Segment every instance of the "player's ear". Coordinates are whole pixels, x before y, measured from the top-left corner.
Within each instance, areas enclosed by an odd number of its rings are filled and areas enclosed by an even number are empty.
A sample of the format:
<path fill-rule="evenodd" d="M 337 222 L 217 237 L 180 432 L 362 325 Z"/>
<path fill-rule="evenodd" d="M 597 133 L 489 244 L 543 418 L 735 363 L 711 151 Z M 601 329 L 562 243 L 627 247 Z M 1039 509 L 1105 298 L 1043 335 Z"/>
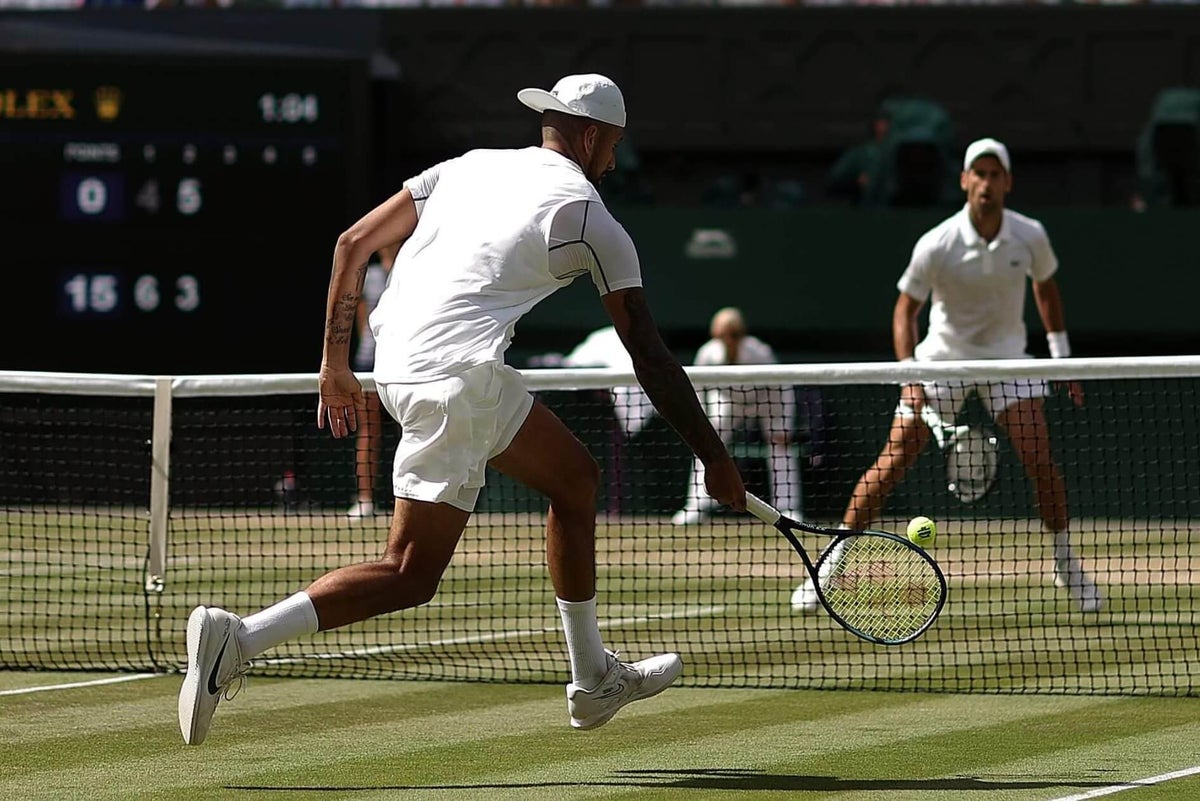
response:
<path fill-rule="evenodd" d="M 599 137 L 600 130 L 598 125 L 588 125 L 584 130 L 583 137 L 584 153 L 590 158 L 595 151 Z"/>
<path fill-rule="evenodd" d="M 969 172 L 964 170 L 960 174 L 960 188 L 965 192 L 968 188 L 968 178 Z"/>

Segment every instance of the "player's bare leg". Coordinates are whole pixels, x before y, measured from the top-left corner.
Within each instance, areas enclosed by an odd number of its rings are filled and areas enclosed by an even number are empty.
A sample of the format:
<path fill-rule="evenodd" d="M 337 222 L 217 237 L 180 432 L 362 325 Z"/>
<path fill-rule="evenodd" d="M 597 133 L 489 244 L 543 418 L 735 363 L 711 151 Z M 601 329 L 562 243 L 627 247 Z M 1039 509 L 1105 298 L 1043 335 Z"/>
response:
<path fill-rule="evenodd" d="M 448 504 L 397 498 L 389 535 L 383 554 L 378 560 L 351 565 L 333 570 L 313 582 L 306 591 L 316 610 L 321 630 L 327 630 L 388 613 L 421 605 L 431 600 L 459 542 L 470 513 Z"/>
<path fill-rule="evenodd" d="M 596 502 L 600 479 L 599 467 L 586 448 L 554 414 L 541 403 L 535 402 L 526 420 L 508 448 L 489 462 L 492 467 L 546 496 L 550 502 L 547 524 L 547 558 L 551 580 L 559 598 L 569 601 L 584 601 L 595 596 L 595 548 Z"/>
<path fill-rule="evenodd" d="M 604 648 L 596 616 L 595 535 L 596 500 L 600 479 L 599 467 L 586 448 L 553 413 L 537 401 L 509 447 L 489 463 L 494 468 L 544 494 L 551 501 L 547 521 L 547 561 L 568 645 L 572 676 L 567 692 L 572 727 L 590 730 L 605 723 L 625 704 L 662 692 L 678 675 L 682 666 L 676 654 L 665 654 L 630 664 L 621 662 L 615 653 Z"/>
<path fill-rule="evenodd" d="M 885 446 L 873 464 L 863 474 L 856 485 L 843 518 L 843 526 L 853 530 L 865 529 L 879 519 L 887 499 L 927 445 L 931 435 L 927 426 L 915 415 L 897 415 L 893 420 Z"/>
<path fill-rule="evenodd" d="M 1098 611 L 1102 604 L 1102 594 L 1084 569 L 1070 542 L 1067 496 L 1064 478 L 1053 457 L 1042 398 L 1020 399 L 997 414 L 996 422 L 1004 430 L 1032 485 L 1037 508 L 1045 529 L 1053 539 L 1054 577 L 1056 585 L 1066 588 L 1083 611 Z"/>
<path fill-rule="evenodd" d="M 390 535 L 379 560 L 342 567 L 325 574 L 306 589 L 245 618 L 216 607 L 197 606 L 189 616 L 187 633 L 188 667 L 179 696 L 179 723 L 186 744 L 197 745 L 206 739 L 215 709 L 222 697 L 231 697 L 254 656 L 297 637 L 428 602 L 433 596 L 458 542 L 470 513 L 445 504 L 397 499 Z"/>
<path fill-rule="evenodd" d="M 376 392 L 364 391 L 362 404 L 358 410 L 358 429 L 355 435 L 356 502 L 346 513 L 350 519 L 370 518 L 374 513 L 374 492 L 381 452 L 383 428 L 381 400 Z"/>
<path fill-rule="evenodd" d="M 843 518 L 842 527 L 854 530 L 865 529 L 878 519 L 889 495 L 918 457 L 931 436 L 927 426 L 915 415 L 898 415 L 893 418 L 887 442 L 873 464 L 862 475 L 856 485 Z M 808 612 L 818 610 L 820 602 L 812 576 L 806 576 L 789 597 L 793 611 Z M 821 566 L 819 577 L 823 581 L 837 567 L 842 551 L 834 549 L 825 559 Z"/>

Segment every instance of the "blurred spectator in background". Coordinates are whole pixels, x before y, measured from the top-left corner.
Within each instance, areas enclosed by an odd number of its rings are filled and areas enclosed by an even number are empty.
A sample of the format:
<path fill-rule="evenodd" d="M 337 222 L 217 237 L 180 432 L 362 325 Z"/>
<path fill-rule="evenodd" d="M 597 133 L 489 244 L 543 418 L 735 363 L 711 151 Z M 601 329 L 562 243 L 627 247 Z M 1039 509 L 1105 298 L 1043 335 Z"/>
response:
<path fill-rule="evenodd" d="M 836 196 L 848 197 L 855 205 L 880 207 L 927 206 L 956 203 L 958 188 L 953 126 L 949 115 L 941 105 L 928 99 L 913 97 L 893 97 L 884 101 L 873 115 L 869 140 L 847 150 L 831 168 L 827 181 L 827 191 Z"/>
<path fill-rule="evenodd" d="M 1150 116 L 1139 136 L 1136 146 L 1138 189 L 1132 201 L 1132 207 L 1139 212 L 1152 207 L 1188 207 L 1200 204 L 1200 88 L 1172 87 L 1161 91 L 1154 102 Z"/>
<path fill-rule="evenodd" d="M 357 410 L 359 424 L 355 439 L 356 500 L 347 512 L 347 517 L 354 521 L 374 515 L 374 491 L 382 448 L 383 418 L 381 403 L 377 391 L 364 389 L 362 405 Z M 369 315 L 382 293 L 398 249 L 395 245 L 379 250 L 367 266 L 356 315 L 358 342 L 354 355 L 353 369 L 357 372 L 371 372 L 374 368 L 376 341 L 368 322 Z"/>
<path fill-rule="evenodd" d="M 826 191 L 829 196 L 848 199 L 852 205 L 861 205 L 868 195 L 872 182 L 877 180 L 883 153 L 884 142 L 889 132 L 891 120 L 887 109 L 881 105 L 873 115 L 867 139 L 845 151 L 838 159 L 828 173 Z"/>
<path fill-rule="evenodd" d="M 802 520 L 799 448 L 795 447 L 792 429 L 795 412 L 795 397 L 792 387 L 752 387 L 735 385 L 705 390 L 702 394 L 708 416 L 728 448 L 747 422 L 757 424 L 769 449 L 768 468 L 772 501 L 785 515 Z M 698 350 L 694 364 L 699 365 L 758 365 L 779 363 L 770 345 L 749 334 L 741 311 L 730 306 L 718 311 L 710 322 L 710 339 Z M 684 507 L 671 518 L 675 525 L 695 524 L 703 520 L 717 504 L 705 491 L 705 470 L 700 460 L 694 460 Z"/>

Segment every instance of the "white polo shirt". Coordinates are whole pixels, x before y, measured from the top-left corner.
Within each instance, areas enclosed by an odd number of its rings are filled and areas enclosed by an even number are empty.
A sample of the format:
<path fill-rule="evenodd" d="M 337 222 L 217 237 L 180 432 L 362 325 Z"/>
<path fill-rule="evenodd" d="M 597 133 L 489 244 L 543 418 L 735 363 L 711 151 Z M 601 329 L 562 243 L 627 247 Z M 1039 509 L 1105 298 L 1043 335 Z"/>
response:
<path fill-rule="evenodd" d="M 579 166 L 561 154 L 543 147 L 511 150 L 475 150 L 435 166 L 404 183 L 417 202 L 418 222 L 412 236 L 402 245 L 381 298 L 369 320 L 377 342 L 374 375 L 381 383 L 416 383 L 458 374 L 476 365 L 502 361 L 519 319 L 540 301 L 586 272 L 602 294 L 643 285 L 636 250 L 626 231 L 612 217 Z"/>
<path fill-rule="evenodd" d="M 896 285 L 900 291 L 924 303 L 932 295 L 928 333 L 915 349 L 916 358 L 924 360 L 1015 358 L 1026 356 L 1027 338 L 1024 316 L 1027 277 L 1040 282 L 1055 274 L 1059 264 L 1041 222 L 1006 208 L 997 238 L 988 243 L 976 232 L 965 207 L 923 235 L 915 245 L 910 263 Z"/>
<path fill-rule="evenodd" d="M 775 364 L 777 360 L 772 348 L 764 342 L 756 337 L 747 335 L 740 341 L 736 364 L 745 365 L 756 365 Z M 727 359 L 726 348 L 722 341 L 714 338 L 706 342 L 698 351 L 694 361 L 695 365 L 714 366 L 731 364 Z"/>

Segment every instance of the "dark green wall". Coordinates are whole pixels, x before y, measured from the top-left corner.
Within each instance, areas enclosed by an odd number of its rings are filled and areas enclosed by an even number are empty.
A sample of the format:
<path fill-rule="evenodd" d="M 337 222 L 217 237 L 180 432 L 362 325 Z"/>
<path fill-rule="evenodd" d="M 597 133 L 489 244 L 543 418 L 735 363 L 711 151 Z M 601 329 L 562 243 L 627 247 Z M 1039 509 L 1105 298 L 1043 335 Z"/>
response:
<path fill-rule="evenodd" d="M 865 358 L 887 358 L 890 353 L 890 315 L 896 296 L 895 286 L 918 236 L 954 209 L 912 211 L 833 209 L 767 210 L 728 210 L 634 208 L 613 210 L 637 242 L 646 289 L 660 326 L 693 347 L 715 310 L 728 304 L 742 307 L 753 330 L 770 332 L 779 351 L 819 355 L 856 351 L 855 343 L 869 341 L 876 351 Z M 1076 342 L 1092 339 L 1124 352 L 1137 352 L 1139 341 L 1176 340 L 1180 349 L 1200 346 L 1200 320 L 1195 307 L 1200 294 L 1200 264 L 1193 241 L 1200 228 L 1200 211 L 1169 211 L 1139 214 L 1124 210 L 1020 209 L 1044 221 L 1057 253 L 1069 331 Z M 569 349 L 590 329 L 607 323 L 592 284 L 582 279 L 544 302 L 520 323 L 516 345 L 532 339 L 545 349 Z M 724 231 L 737 249 L 730 257 L 697 257 L 688 255 L 688 245 L 705 231 Z M 1044 349 L 1032 300 L 1027 304 L 1032 346 Z"/>

